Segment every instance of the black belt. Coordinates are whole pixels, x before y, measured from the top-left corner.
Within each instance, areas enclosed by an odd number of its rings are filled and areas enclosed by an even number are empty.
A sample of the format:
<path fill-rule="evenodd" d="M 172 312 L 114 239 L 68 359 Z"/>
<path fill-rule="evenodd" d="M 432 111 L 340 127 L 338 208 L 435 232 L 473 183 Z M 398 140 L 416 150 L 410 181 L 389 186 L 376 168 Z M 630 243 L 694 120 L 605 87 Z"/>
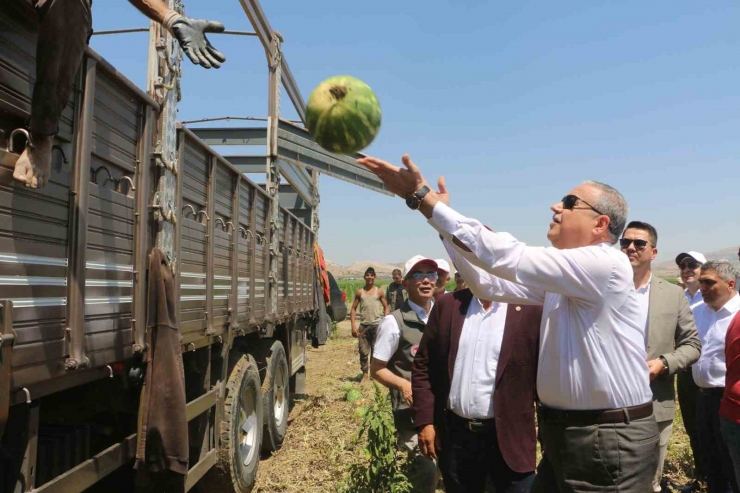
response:
<path fill-rule="evenodd" d="M 492 418 L 488 419 L 470 419 L 461 417 L 449 410 L 447 412 L 448 422 L 465 428 L 473 432 L 481 432 L 495 430 L 495 419 Z"/>
<path fill-rule="evenodd" d="M 699 387 L 699 391 L 705 395 L 722 397 L 724 393 L 725 388 L 724 387 L 718 388 L 703 388 Z"/>
<path fill-rule="evenodd" d="M 560 410 L 551 408 L 541 405 L 539 407 L 539 417 L 544 421 L 554 421 L 583 426 L 597 424 L 629 423 L 630 421 L 649 417 L 653 414 L 653 404 L 650 402 L 641 405 L 624 408 L 604 410 Z"/>

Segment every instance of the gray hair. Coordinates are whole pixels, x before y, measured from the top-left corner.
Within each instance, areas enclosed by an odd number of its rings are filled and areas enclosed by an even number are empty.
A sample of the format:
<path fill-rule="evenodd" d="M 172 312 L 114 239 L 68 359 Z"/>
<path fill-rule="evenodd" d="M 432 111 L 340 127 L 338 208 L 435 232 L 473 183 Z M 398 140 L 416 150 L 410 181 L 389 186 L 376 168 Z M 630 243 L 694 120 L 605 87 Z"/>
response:
<path fill-rule="evenodd" d="M 624 231 L 628 214 L 628 205 L 623 195 L 613 187 L 603 183 L 589 180 L 582 183 L 582 185 L 587 185 L 596 188 L 600 193 L 593 206 L 597 210 L 610 218 L 610 223 L 608 229 L 612 244 L 616 243 Z"/>
<path fill-rule="evenodd" d="M 715 271 L 720 278 L 726 282 L 732 280 L 736 280 L 740 275 L 735 267 L 727 260 L 720 260 L 716 261 L 708 261 L 702 265 L 701 272 L 704 273 L 710 270 Z"/>

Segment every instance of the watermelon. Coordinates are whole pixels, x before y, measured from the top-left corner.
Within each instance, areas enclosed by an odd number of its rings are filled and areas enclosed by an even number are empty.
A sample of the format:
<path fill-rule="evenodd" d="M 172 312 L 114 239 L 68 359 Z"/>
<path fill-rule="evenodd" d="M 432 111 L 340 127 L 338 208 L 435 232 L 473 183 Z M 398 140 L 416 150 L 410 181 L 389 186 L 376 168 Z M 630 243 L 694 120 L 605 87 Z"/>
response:
<path fill-rule="evenodd" d="M 378 99 L 370 87 L 362 81 L 350 76 L 336 76 L 325 80 L 316 87 L 309 98 L 306 110 L 306 124 L 311 135 L 320 146 L 333 153 L 352 155 L 368 146 L 375 138 L 381 126 L 381 109 Z"/>
<path fill-rule="evenodd" d="M 362 395 L 360 391 L 355 389 L 353 389 L 346 393 L 345 399 L 349 402 L 352 403 L 361 399 Z"/>

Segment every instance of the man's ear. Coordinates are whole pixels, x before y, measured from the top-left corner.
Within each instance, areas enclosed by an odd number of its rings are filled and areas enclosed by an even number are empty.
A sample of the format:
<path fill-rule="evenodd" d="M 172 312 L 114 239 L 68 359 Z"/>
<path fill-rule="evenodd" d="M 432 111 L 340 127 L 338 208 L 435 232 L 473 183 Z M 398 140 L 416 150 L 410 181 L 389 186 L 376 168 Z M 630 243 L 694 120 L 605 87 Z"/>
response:
<path fill-rule="evenodd" d="M 657 257 L 658 251 L 657 247 L 653 247 L 652 251 L 652 255 L 651 260 L 653 260 Z"/>
<path fill-rule="evenodd" d="M 598 234 L 608 233 L 608 229 L 611 221 L 609 217 L 605 215 L 601 215 L 597 217 L 597 222 L 593 230 Z"/>

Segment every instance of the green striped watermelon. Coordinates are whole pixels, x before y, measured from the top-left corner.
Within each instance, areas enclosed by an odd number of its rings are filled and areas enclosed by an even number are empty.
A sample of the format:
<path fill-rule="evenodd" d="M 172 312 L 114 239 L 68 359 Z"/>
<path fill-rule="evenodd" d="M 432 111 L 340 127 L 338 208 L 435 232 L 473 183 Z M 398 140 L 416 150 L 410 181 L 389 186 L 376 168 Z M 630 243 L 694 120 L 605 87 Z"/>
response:
<path fill-rule="evenodd" d="M 306 110 L 306 121 L 308 129 L 315 141 L 326 150 L 336 153 L 351 155 L 368 146 L 376 136 L 381 126 L 381 110 L 379 102 L 375 94 L 369 86 L 359 79 L 349 76 L 334 76 L 319 84 L 310 95 Z"/>

